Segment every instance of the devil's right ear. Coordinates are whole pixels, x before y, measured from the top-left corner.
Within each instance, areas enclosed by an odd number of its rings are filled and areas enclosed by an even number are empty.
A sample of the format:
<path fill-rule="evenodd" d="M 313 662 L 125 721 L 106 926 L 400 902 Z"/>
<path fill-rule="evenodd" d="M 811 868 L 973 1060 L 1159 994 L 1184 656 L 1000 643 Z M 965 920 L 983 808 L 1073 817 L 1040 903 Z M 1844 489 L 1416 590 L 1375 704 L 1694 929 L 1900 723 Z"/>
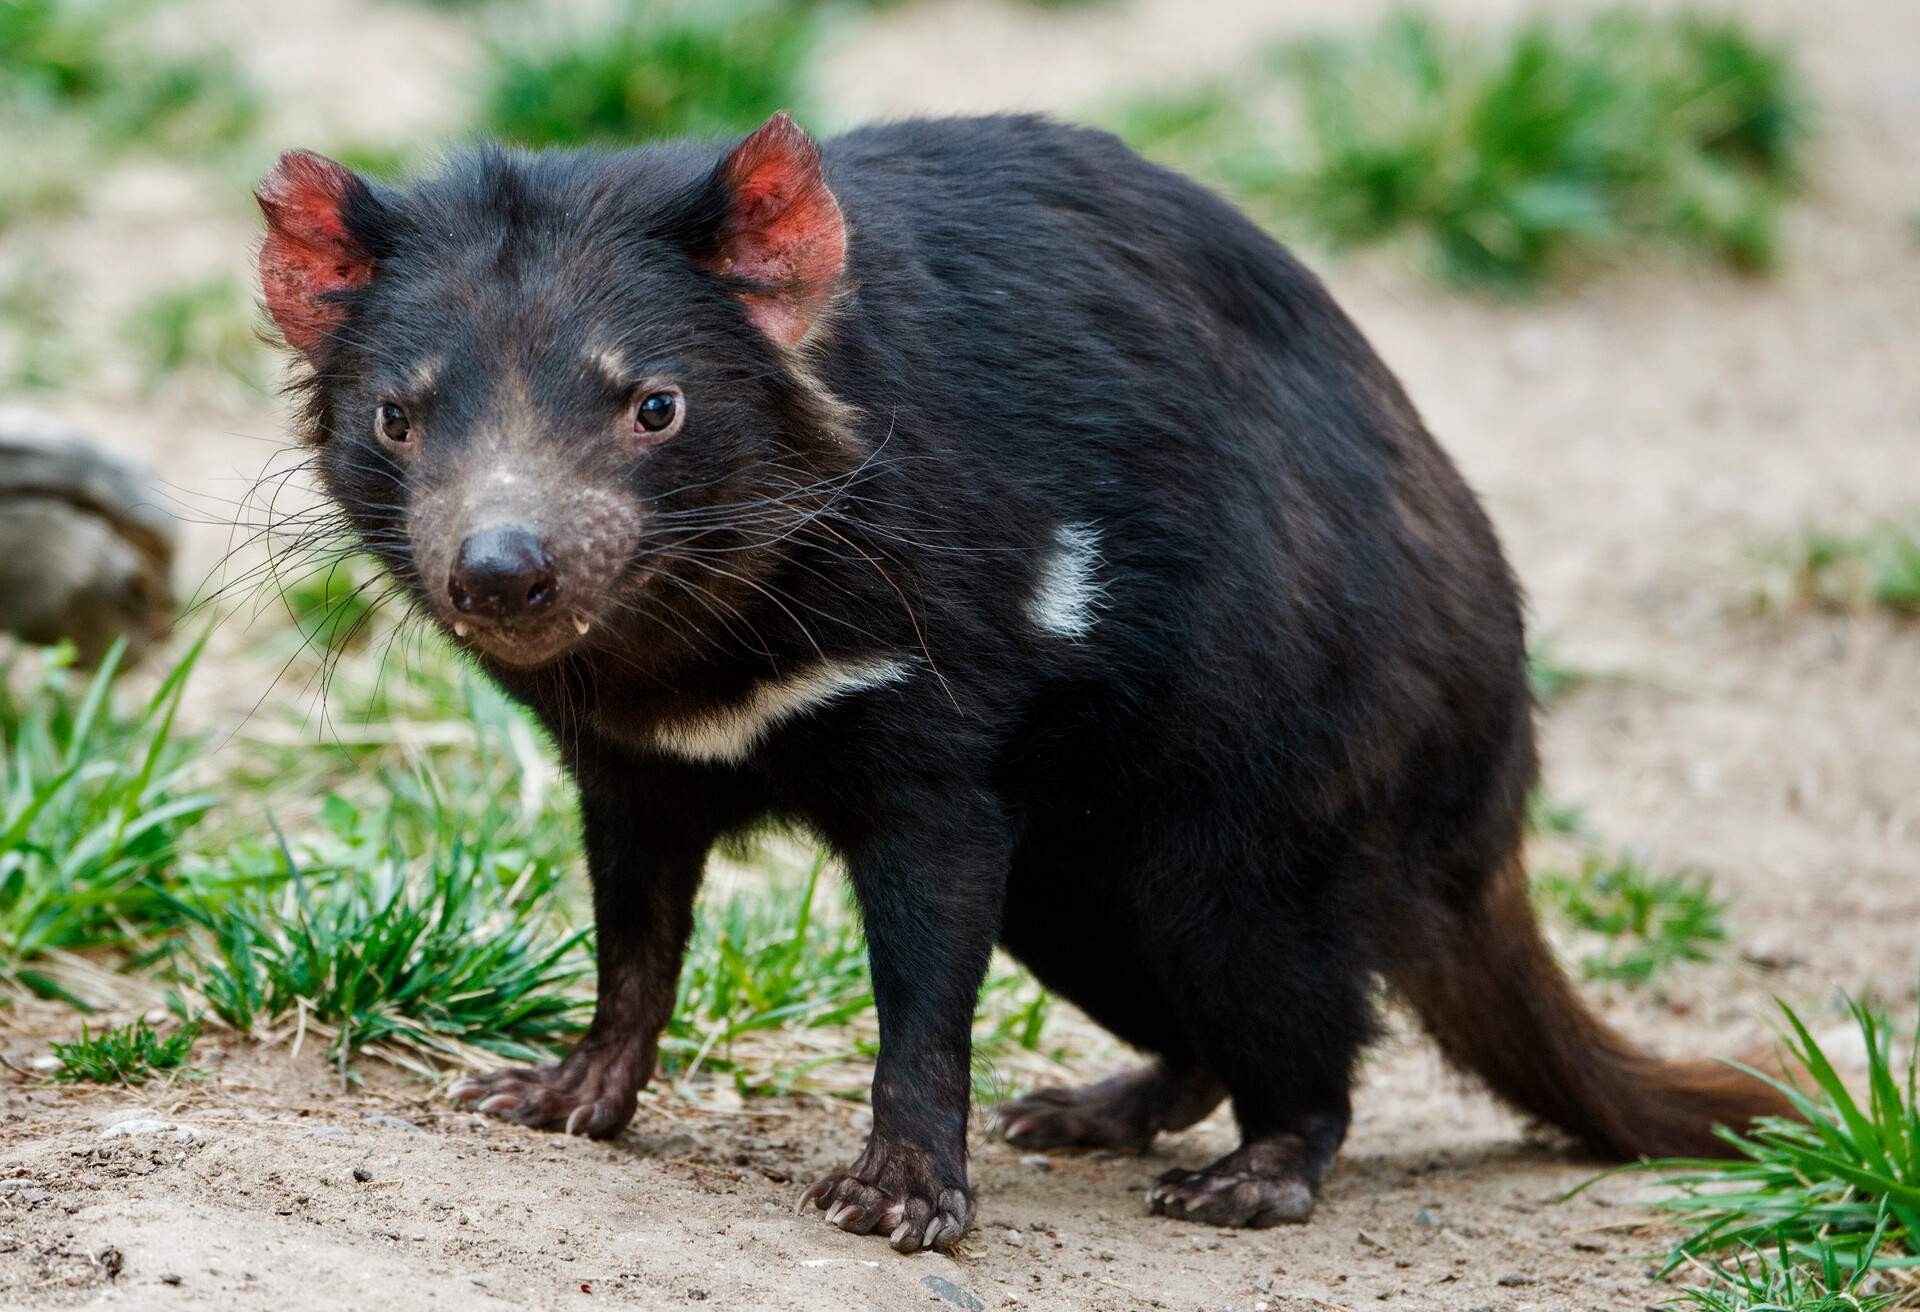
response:
<path fill-rule="evenodd" d="M 798 346 L 832 298 L 843 272 L 847 239 L 842 213 L 824 178 L 820 152 L 810 136 L 783 110 L 736 146 L 717 168 L 715 182 L 725 196 L 725 214 L 714 246 L 701 263 L 743 284 L 736 294 L 753 323 L 782 348 Z"/>
<path fill-rule="evenodd" d="M 374 258 L 350 233 L 346 217 L 349 205 L 374 203 L 365 183 L 341 164 L 309 152 L 296 150 L 284 153 L 256 190 L 256 198 L 267 220 L 267 234 L 260 252 L 261 285 L 267 308 L 285 341 L 317 365 L 328 336 L 344 322 L 345 311 L 336 294 L 366 285 L 373 275 Z"/>

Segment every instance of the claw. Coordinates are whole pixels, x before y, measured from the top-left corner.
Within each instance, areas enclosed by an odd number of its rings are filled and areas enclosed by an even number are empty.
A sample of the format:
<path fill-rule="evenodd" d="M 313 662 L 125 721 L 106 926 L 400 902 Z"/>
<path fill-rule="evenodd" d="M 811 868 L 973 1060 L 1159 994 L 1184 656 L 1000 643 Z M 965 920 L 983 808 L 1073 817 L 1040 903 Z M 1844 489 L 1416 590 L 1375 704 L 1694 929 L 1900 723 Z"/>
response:
<path fill-rule="evenodd" d="M 596 1109 L 594 1104 L 587 1104 L 575 1108 L 570 1114 L 566 1123 L 565 1132 L 570 1137 L 575 1135 L 578 1131 L 577 1127 L 585 1120 L 590 1119 L 592 1114 Z"/>
<path fill-rule="evenodd" d="M 902 1240 L 908 1237 L 912 1227 L 911 1220 L 903 1220 L 891 1234 L 889 1240 L 890 1245 L 897 1251 L 908 1251 L 914 1246 L 910 1240 L 903 1246 Z"/>
<path fill-rule="evenodd" d="M 850 1205 L 843 1202 L 834 1204 L 827 1212 L 825 1220 L 828 1225 L 835 1225 L 844 1211 L 849 1209 Z"/>
<path fill-rule="evenodd" d="M 479 1112 L 489 1114 L 511 1110 L 519 1105 L 519 1100 L 516 1096 L 506 1093 L 497 1093 L 479 1102 L 477 1108 Z"/>
<path fill-rule="evenodd" d="M 478 1080 L 470 1079 L 463 1079 L 449 1088 L 448 1093 L 451 1098 L 457 1101 L 467 1101 L 484 1091 L 486 1086 Z"/>
<path fill-rule="evenodd" d="M 822 1180 L 810 1186 L 802 1192 L 796 1211 L 803 1213 L 809 1203 L 818 1204 L 818 1200 L 824 1197 L 831 1187 L 831 1180 Z"/>
<path fill-rule="evenodd" d="M 1033 1129 L 1030 1120 L 1022 1119 L 1007 1124 L 1001 1131 L 1002 1137 L 1011 1143 L 1017 1143 L 1018 1137 Z"/>
<path fill-rule="evenodd" d="M 849 1204 L 844 1206 L 838 1219 L 833 1222 L 844 1230 L 848 1230 L 865 1217 L 865 1209 L 859 1204 Z"/>
<path fill-rule="evenodd" d="M 931 1248 L 940 1234 L 946 1218 L 942 1215 L 934 1218 L 929 1224 L 924 1234 L 921 1244 L 922 1249 Z"/>

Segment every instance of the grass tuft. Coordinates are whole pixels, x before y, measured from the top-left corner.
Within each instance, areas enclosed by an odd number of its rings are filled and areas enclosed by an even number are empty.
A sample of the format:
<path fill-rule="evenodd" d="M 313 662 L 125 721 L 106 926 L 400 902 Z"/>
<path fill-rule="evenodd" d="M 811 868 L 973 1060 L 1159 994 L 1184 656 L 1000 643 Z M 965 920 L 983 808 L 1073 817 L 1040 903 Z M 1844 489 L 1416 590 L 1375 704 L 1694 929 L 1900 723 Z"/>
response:
<path fill-rule="evenodd" d="M 215 794 L 191 789 L 186 782 L 190 745 L 174 735 L 175 716 L 201 647 L 192 648 L 138 711 L 124 712 L 114 694 L 125 644 L 118 642 L 89 680 L 79 684 L 68 649 L 54 653 L 22 694 L 15 694 L 12 662 L 0 669 L 0 968 L 0 984 L 85 1005 L 40 960 L 51 953 L 105 947 L 146 947 L 154 933 L 176 920 L 174 899 L 183 882 L 177 866 L 182 838 L 217 804 Z"/>
<path fill-rule="evenodd" d="M 1783 1003 L 1785 1053 L 1810 1080 L 1810 1088 L 1757 1073 L 1782 1091 L 1805 1121 L 1765 1118 L 1748 1135 L 1720 1131 L 1739 1155 L 1727 1160 L 1679 1159 L 1637 1164 L 1624 1170 L 1657 1172 L 1670 1195 L 1653 1204 L 1658 1210 L 1684 1220 L 1692 1229 L 1671 1251 L 1662 1275 L 1710 1258 L 1775 1251 L 1781 1255 L 1766 1280 L 1784 1280 L 1783 1270 L 1795 1265 L 1815 1267 L 1825 1290 L 1859 1291 L 1863 1280 L 1856 1274 L 1839 1280 L 1840 1267 L 1871 1270 L 1909 1281 L 1920 1265 L 1920 1102 L 1916 1101 L 1915 1051 L 1920 1049 L 1920 1028 L 1909 1046 L 1903 1069 L 1894 1056 L 1888 1026 L 1872 1009 L 1854 1000 L 1847 1005 L 1865 1050 L 1867 1101 L 1858 1101 L 1799 1016 Z"/>
<path fill-rule="evenodd" d="M 508 858 L 490 848 L 490 829 L 483 823 L 470 838 L 433 843 L 421 857 L 390 814 L 372 823 L 352 804 L 333 796 L 321 811 L 333 842 L 315 842 L 311 859 L 298 859 L 284 840 L 271 854 L 253 854 L 257 886 L 250 896 L 183 904 L 196 929 L 176 954 L 180 972 L 217 1018 L 240 1032 L 258 1035 L 291 1018 L 296 1030 L 320 1029 L 343 1066 L 354 1052 L 371 1047 L 421 1058 L 462 1056 L 467 1046 L 517 1060 L 537 1060 L 582 1027 L 584 1000 L 570 989 L 588 973 L 581 935 L 560 925 L 554 904 L 559 871 L 540 860 Z M 459 823 L 450 816 L 435 827 L 443 832 Z"/>
<path fill-rule="evenodd" d="M 1858 614 L 1877 609 L 1905 618 L 1920 618 L 1920 521 L 1887 520 L 1854 535 L 1811 530 L 1792 544 L 1772 552 L 1766 561 L 1759 599 L 1765 607 L 1808 605 Z"/>
<path fill-rule="evenodd" d="M 1868 1292 L 1868 1286 L 1876 1280 L 1871 1265 L 1880 1243 L 1878 1235 L 1851 1264 L 1844 1262 L 1830 1243 L 1817 1243 L 1813 1260 L 1796 1260 L 1784 1240 L 1771 1251 L 1755 1247 L 1726 1258 L 1702 1263 L 1707 1283 L 1685 1288 L 1661 1306 L 1698 1312 L 1877 1312 L 1900 1301 L 1899 1292 Z"/>
<path fill-rule="evenodd" d="M 798 109 L 805 98 L 798 77 L 814 38 L 812 5 L 725 1 L 683 10 L 627 0 L 598 22 L 534 37 L 522 30 L 494 43 L 489 52 L 481 116 L 484 131 L 514 143 L 532 146 L 622 143 L 676 135 L 717 135 L 751 129 L 779 108 Z"/>
<path fill-rule="evenodd" d="M 1121 124 L 1138 145 L 1206 173 L 1274 220 L 1303 223 L 1333 245 L 1363 245 L 1416 235 L 1448 281 L 1509 290 L 1530 288 L 1560 272 L 1650 242 L 1690 248 L 1740 269 L 1766 269 L 1776 261 L 1778 208 L 1798 178 L 1806 110 L 1798 79 L 1784 54 L 1729 20 L 1611 11 L 1577 17 L 1539 17 L 1500 37 L 1462 37 L 1417 12 L 1400 13 L 1363 38 L 1310 40 L 1277 50 L 1246 87 L 1217 83 L 1166 103 L 1135 107 Z"/>
<path fill-rule="evenodd" d="M 1627 855 L 1611 857 L 1586 856 L 1577 872 L 1545 871 L 1535 878 L 1536 897 L 1570 926 L 1596 943 L 1579 960 L 1587 978 L 1645 985 L 1677 963 L 1708 961 L 1727 936 L 1725 919 L 1728 903 L 1714 896 L 1711 877 L 1693 870 L 1658 875 Z"/>
<path fill-rule="evenodd" d="M 186 1073 L 191 1051 L 202 1029 L 198 1018 L 182 1024 L 163 1039 L 141 1018 L 131 1024 L 90 1033 L 83 1023 L 78 1041 L 51 1043 L 52 1050 L 61 1067 L 49 1078 L 55 1082 L 89 1082 L 107 1084 L 140 1085 L 159 1075 Z"/>
<path fill-rule="evenodd" d="M 260 113 L 258 93 L 232 60 L 216 49 L 182 54 L 161 49 L 143 23 L 142 6 L 132 0 L 8 0 L 0 5 L 0 107 L 18 122 L 44 122 L 70 116 L 83 118 L 106 147 L 117 151 L 137 144 L 143 149 L 190 153 L 239 142 L 254 128 Z"/>

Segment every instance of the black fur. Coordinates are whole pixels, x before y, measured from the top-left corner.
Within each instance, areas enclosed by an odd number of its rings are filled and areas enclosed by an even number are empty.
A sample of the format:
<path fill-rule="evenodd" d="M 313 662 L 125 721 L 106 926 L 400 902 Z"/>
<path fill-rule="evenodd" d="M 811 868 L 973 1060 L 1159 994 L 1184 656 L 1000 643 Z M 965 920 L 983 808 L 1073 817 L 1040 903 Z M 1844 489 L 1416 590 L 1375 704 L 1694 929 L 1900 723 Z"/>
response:
<path fill-rule="evenodd" d="M 1019 1104 L 1016 1140 L 1140 1143 L 1230 1097 L 1248 1146 L 1207 1172 L 1171 1173 L 1159 1201 L 1174 1214 L 1247 1225 L 1300 1217 L 1345 1132 L 1355 1057 L 1371 1031 L 1373 980 L 1441 969 L 1514 860 L 1534 755 L 1518 593 L 1485 517 L 1386 369 L 1309 271 L 1221 200 L 1100 135 L 1027 117 L 872 127 L 824 144 L 825 172 L 849 234 L 839 296 L 798 353 L 789 356 L 746 320 L 734 283 L 699 266 L 727 212 L 717 147 L 661 146 L 616 155 L 475 153 L 410 191 L 374 186 L 347 206 L 348 230 L 376 262 L 312 381 L 310 419 L 328 486 L 400 578 L 427 593 L 410 516 L 470 471 L 475 434 L 501 421 L 508 377 L 525 379 L 515 440 L 577 487 L 612 488 L 638 508 L 631 559 L 590 637 L 553 663 L 491 672 L 551 728 L 581 788 L 599 927 L 601 1010 L 585 1043 L 557 1071 L 508 1073 L 467 1090 L 530 1122 L 617 1133 L 653 1063 L 704 854 L 714 842 L 770 820 L 804 825 L 844 858 L 866 922 L 881 1029 L 872 1143 L 860 1162 L 811 1193 L 847 1226 L 948 1245 L 971 1218 L 966 1169 L 969 1017 L 996 942 L 1117 1035 L 1162 1059 L 1142 1077 Z M 679 760 L 653 734 L 828 657 L 910 660 L 911 676 L 784 720 L 738 764 Z M 686 393 L 686 432 L 638 461 L 603 440 L 620 390 L 579 363 L 600 345 Z M 1028 612 L 1064 525 L 1097 533 L 1099 601 L 1084 636 L 1043 632 Z M 405 468 L 376 448 L 366 417 L 385 395 L 404 395 L 423 436 Z M 429 357 L 442 361 L 429 394 L 406 395 L 409 376 Z"/>

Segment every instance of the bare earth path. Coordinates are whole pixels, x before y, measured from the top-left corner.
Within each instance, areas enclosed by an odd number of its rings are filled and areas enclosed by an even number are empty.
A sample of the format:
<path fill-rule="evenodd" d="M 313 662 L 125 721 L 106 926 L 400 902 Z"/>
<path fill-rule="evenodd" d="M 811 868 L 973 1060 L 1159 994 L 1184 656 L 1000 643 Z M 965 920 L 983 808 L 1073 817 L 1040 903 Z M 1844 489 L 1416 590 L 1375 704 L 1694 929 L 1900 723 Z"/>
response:
<path fill-rule="evenodd" d="M 1794 212 L 1782 276 L 1756 284 L 1658 266 L 1624 271 L 1568 298 L 1514 308 L 1443 296 L 1386 261 L 1337 266 L 1331 279 L 1488 500 L 1560 658 L 1608 674 L 1554 709 L 1546 724 L 1549 792 L 1580 805 L 1607 840 L 1713 870 L 1735 901 L 1737 954 L 1675 975 L 1664 992 L 1605 998 L 1621 1025 L 1670 1050 L 1735 1053 L 1762 1038 L 1772 993 L 1834 1025 L 1837 991 L 1873 989 L 1910 1016 L 1920 932 L 1920 633 L 1872 620 L 1755 617 L 1742 610 L 1750 545 L 1809 522 L 1853 525 L 1920 499 L 1920 256 L 1911 221 L 1920 204 L 1920 7 L 1867 0 L 1811 6 L 1756 0 L 1741 12 L 1793 40 L 1817 87 L 1823 127 L 1809 199 Z M 1643 1259 L 1661 1245 L 1621 1182 L 1556 1205 L 1591 1169 L 1446 1073 L 1427 1046 L 1396 1034 L 1366 1067 L 1355 1132 L 1311 1225 L 1256 1233 L 1220 1232 L 1145 1216 L 1143 1188 L 1166 1165 L 1201 1163 L 1232 1137 L 1219 1117 L 1141 1159 L 1061 1155 L 1042 1163 L 976 1137 L 980 1224 L 961 1256 L 904 1258 L 791 1213 L 800 1187 L 859 1149 L 859 1109 L 802 1102 L 699 1108 L 668 1095 L 646 1101 L 634 1129 L 612 1146 L 557 1139 L 455 1112 L 423 1087 L 372 1070 L 369 1089 L 343 1095 L 323 1062 L 235 1045 L 206 1087 L 138 1095 L 50 1091 L 0 1073 L 0 1307 L 388 1309 L 711 1305 L 726 1308 L 1269 1308 L 1638 1309 L 1658 1300 Z M 1057 17 L 964 3 L 891 13 L 831 53 L 824 91 L 852 117 L 911 109 L 1074 108 L 1147 79 L 1233 60 L 1251 32 L 1358 19 L 1377 4 L 1143 3 Z M 281 424 L 270 412 L 165 399 L 133 407 L 104 384 L 62 410 L 110 430 L 192 489 L 258 466 Z M 391 44 L 358 37 L 334 82 L 285 51 L 327 6 L 225 6 L 251 58 L 305 72 L 310 102 L 348 97 L 338 79 L 413 55 L 440 70 L 461 48 L 423 9 L 343 3 L 361 21 L 406 27 Z M 137 229 L 164 247 L 168 267 L 245 269 L 247 218 L 234 207 L 158 190 L 77 226 L 66 257 L 84 263 Z M 0 1052 L 25 1059 L 71 1026 L 69 1014 L 30 1006 L 0 1023 Z M 77 302 L 116 298 L 112 265 L 83 279 Z M 446 116 L 430 95 L 394 109 L 429 130 Z M 1444 13 L 1507 14 L 1515 7 L 1450 0 Z"/>

